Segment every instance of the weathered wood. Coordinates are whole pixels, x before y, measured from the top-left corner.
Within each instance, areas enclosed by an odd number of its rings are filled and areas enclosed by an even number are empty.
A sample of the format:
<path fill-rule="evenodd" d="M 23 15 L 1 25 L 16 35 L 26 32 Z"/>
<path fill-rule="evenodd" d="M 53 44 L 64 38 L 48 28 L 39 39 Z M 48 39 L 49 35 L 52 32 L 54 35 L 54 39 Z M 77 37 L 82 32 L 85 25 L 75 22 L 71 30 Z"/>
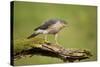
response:
<path fill-rule="evenodd" d="M 80 61 L 81 60 L 90 58 L 92 56 L 90 52 L 88 50 L 82 49 L 76 49 L 72 48 L 74 49 L 66 48 L 61 47 L 63 46 L 57 45 L 52 43 L 44 42 L 44 40 L 38 39 L 32 39 L 28 40 L 23 40 L 23 44 L 22 42 L 19 42 L 19 44 L 17 43 L 13 44 L 15 45 L 19 45 L 20 43 L 21 47 L 24 47 L 22 48 L 19 47 L 18 49 L 18 46 L 16 50 L 15 48 L 14 59 L 24 57 L 28 55 L 30 55 L 30 57 L 34 55 L 38 55 L 52 57 L 58 58 L 64 61 L 64 62 L 68 61 L 69 62 L 74 62 L 75 60 L 79 60 Z M 40 40 L 42 41 L 37 41 Z"/>

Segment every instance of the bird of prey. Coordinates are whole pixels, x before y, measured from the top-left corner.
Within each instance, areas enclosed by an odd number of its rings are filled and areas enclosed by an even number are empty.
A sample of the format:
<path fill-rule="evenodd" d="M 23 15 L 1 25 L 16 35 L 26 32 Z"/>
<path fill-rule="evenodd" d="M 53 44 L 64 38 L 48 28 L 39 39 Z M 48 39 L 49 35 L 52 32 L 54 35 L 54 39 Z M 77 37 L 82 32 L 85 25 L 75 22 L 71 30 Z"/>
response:
<path fill-rule="evenodd" d="M 40 34 L 45 34 L 45 41 L 47 41 L 47 34 L 51 34 L 55 35 L 55 40 L 56 44 L 58 44 L 57 40 L 58 34 L 59 31 L 65 27 L 66 27 L 67 23 L 66 21 L 59 19 L 52 19 L 45 21 L 43 24 L 33 30 L 36 31 L 26 39 L 28 39 L 32 38 Z"/>

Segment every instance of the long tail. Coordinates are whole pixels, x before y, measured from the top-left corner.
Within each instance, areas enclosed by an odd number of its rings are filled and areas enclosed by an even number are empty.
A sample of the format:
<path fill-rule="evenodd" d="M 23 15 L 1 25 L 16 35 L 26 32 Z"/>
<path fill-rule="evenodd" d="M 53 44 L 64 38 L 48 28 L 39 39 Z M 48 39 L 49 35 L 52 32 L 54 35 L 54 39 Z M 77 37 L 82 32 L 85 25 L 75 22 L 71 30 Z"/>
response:
<path fill-rule="evenodd" d="M 32 38 L 38 35 L 40 33 L 34 33 L 28 37 L 26 38 L 28 39 Z"/>

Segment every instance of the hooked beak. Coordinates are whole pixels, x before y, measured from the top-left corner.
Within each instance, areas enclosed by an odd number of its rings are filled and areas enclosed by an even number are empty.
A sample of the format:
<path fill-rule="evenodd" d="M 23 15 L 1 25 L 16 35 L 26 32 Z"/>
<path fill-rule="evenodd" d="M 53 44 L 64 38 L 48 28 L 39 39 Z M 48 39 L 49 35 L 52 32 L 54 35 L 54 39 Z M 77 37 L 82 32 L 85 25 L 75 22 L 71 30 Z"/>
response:
<path fill-rule="evenodd" d="M 65 24 L 64 23 L 64 27 L 67 27 L 69 25 Z"/>

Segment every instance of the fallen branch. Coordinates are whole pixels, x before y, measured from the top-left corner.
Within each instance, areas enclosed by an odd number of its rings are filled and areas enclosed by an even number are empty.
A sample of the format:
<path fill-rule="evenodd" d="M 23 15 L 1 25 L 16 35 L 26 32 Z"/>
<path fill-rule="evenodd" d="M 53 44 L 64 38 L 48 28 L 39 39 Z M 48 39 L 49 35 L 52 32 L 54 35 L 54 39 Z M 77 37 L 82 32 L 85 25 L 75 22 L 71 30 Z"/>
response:
<path fill-rule="evenodd" d="M 66 49 L 58 45 L 52 43 L 44 42 L 44 40 L 40 38 L 35 38 L 31 39 L 27 40 L 29 39 L 25 39 L 19 42 L 20 41 L 15 42 L 14 46 L 15 45 L 14 49 L 15 47 L 14 51 L 14 55 L 13 53 L 14 59 L 24 57 L 29 55 L 30 57 L 34 55 L 38 55 L 52 57 L 58 58 L 64 61 L 64 62 L 68 61 L 69 62 L 74 62 L 76 60 L 80 60 L 78 61 L 89 58 L 92 56 L 90 52 L 88 50 L 82 49 L 84 50 L 80 49 L 72 49 L 66 48 Z M 20 48 L 19 46 L 20 44 Z"/>

